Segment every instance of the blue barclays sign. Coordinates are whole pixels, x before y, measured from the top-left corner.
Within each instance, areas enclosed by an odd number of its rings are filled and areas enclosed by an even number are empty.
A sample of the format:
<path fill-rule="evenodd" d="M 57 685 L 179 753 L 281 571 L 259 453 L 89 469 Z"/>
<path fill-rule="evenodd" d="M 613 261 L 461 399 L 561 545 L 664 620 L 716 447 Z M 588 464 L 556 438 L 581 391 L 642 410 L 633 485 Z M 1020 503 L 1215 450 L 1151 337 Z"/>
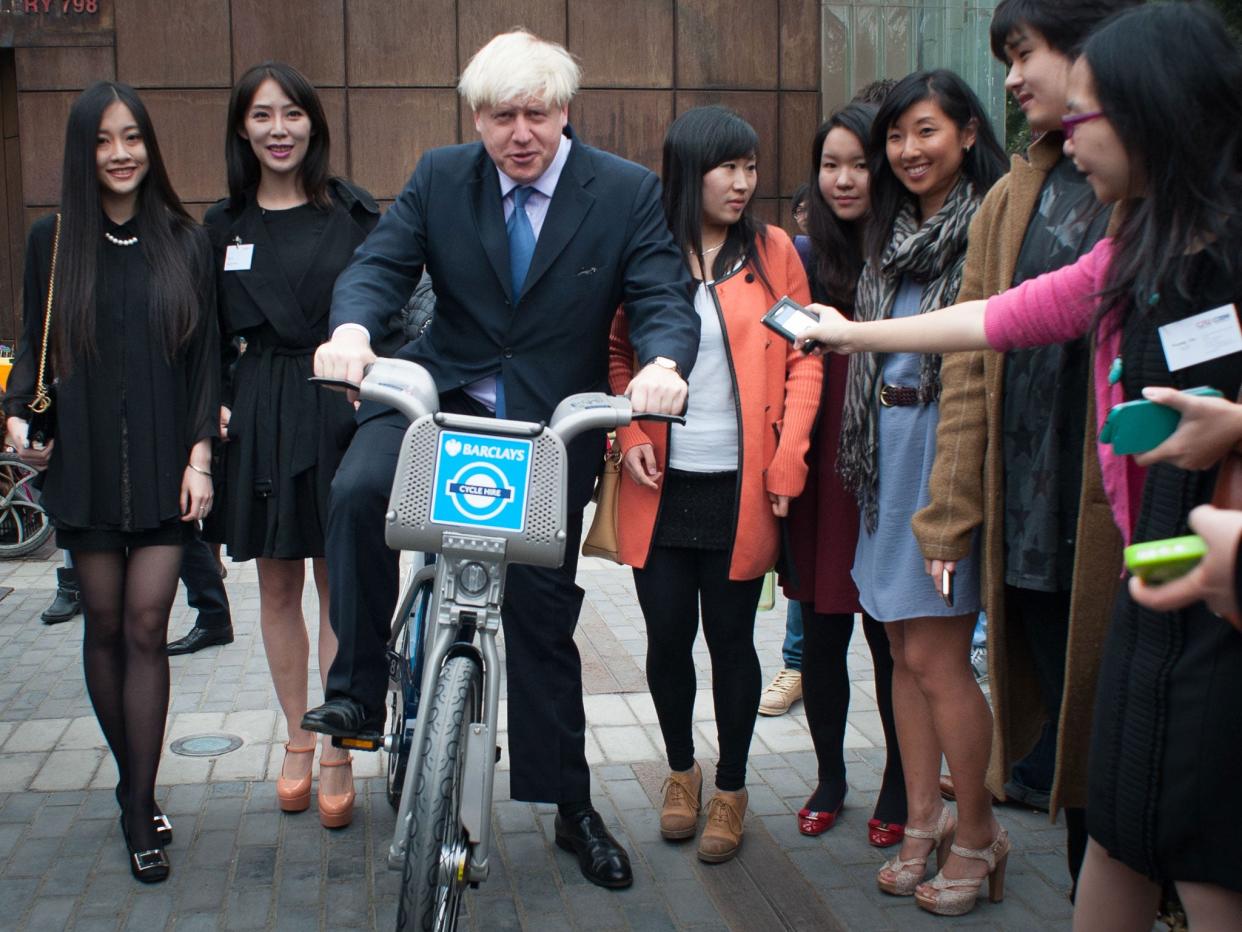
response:
<path fill-rule="evenodd" d="M 521 533 L 524 528 L 533 444 L 531 440 L 490 436 L 445 430 L 439 434 L 430 518 L 433 523 L 484 530 L 497 530 Z"/>

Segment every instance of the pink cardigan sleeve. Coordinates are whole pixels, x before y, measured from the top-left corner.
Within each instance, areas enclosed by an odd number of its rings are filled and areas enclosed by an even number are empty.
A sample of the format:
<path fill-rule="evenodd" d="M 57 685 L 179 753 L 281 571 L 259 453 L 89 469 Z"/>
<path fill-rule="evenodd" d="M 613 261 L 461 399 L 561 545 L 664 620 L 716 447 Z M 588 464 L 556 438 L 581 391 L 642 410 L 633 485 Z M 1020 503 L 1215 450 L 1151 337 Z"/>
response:
<path fill-rule="evenodd" d="M 1113 242 L 1106 237 L 1075 263 L 1029 280 L 988 300 L 984 320 L 985 336 L 990 346 L 998 351 L 1066 342 L 1086 334 L 1090 328 L 1098 306 L 1097 297 L 1112 255 Z"/>

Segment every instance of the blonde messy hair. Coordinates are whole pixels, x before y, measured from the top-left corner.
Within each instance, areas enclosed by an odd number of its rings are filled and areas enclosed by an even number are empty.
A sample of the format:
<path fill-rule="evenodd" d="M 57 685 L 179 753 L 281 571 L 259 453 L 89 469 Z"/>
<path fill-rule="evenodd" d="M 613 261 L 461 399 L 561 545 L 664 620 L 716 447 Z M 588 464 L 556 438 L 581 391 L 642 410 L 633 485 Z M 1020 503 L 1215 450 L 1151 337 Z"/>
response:
<path fill-rule="evenodd" d="M 541 39 L 521 27 L 494 37 L 471 58 L 460 78 L 458 90 L 471 109 L 476 112 L 484 106 L 495 107 L 508 102 L 537 99 L 550 107 L 565 108 L 578 90 L 580 79 L 580 68 L 571 54 L 558 44 Z"/>

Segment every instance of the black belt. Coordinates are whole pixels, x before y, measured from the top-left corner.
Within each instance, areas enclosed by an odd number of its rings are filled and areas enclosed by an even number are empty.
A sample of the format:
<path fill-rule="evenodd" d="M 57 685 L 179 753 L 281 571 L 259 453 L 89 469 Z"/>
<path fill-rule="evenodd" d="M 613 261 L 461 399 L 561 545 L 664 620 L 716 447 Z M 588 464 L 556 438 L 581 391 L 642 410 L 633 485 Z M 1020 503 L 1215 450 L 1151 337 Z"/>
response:
<path fill-rule="evenodd" d="M 918 388 L 903 386 L 885 385 L 880 388 L 879 397 L 880 405 L 884 407 L 924 405 L 930 403 L 930 399 L 924 399 Z"/>

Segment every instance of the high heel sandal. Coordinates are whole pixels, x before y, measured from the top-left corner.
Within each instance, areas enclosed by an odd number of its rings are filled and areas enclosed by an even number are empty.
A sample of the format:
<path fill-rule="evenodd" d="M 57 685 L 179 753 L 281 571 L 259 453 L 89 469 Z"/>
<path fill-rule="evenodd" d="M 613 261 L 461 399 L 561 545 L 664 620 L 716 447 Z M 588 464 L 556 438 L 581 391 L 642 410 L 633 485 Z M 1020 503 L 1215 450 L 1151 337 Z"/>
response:
<path fill-rule="evenodd" d="M 318 795 L 318 806 L 322 825 L 327 828 L 342 828 L 351 824 L 356 794 L 352 781 L 352 768 L 350 772 L 351 784 L 347 793 L 339 795 L 324 793 L 322 787 L 322 771 L 320 791 Z M 351 766 L 353 757 L 348 754 L 345 758 L 338 760 L 320 760 L 320 768 L 329 767 Z"/>
<path fill-rule="evenodd" d="M 905 825 L 901 823 L 889 823 L 873 818 L 868 821 L 868 838 L 871 845 L 880 848 L 886 848 L 898 844 L 903 840 L 905 833 Z"/>
<path fill-rule="evenodd" d="M 893 896 L 912 896 L 926 874 L 930 851 L 927 856 L 904 859 L 898 855 L 886 862 L 877 875 L 877 884 L 880 890 Z M 956 825 L 948 807 L 943 805 L 935 829 L 927 830 L 907 826 L 904 833 L 907 838 L 928 839 L 933 840 L 933 849 L 937 854 L 938 869 L 943 867 Z M 886 877 L 886 872 L 892 876 Z"/>
<path fill-rule="evenodd" d="M 920 886 L 915 895 L 917 904 L 922 908 L 937 915 L 948 916 L 958 916 L 966 914 L 974 908 L 984 877 L 952 879 L 943 877 L 943 861 L 939 872 L 934 879 Z M 1011 847 L 1006 830 L 1001 827 L 996 837 L 990 845 L 981 849 L 968 849 L 953 843 L 950 850 L 959 857 L 983 861 L 988 865 L 987 879 L 989 891 L 989 900 L 994 903 L 1003 901 L 1005 868 Z"/>
<path fill-rule="evenodd" d="M 308 766 L 307 772 L 304 777 L 297 779 L 286 778 L 283 774 L 283 762 L 282 773 L 276 781 L 276 792 L 280 810 L 287 812 L 301 812 L 309 808 L 311 794 L 313 761 L 312 766 Z M 313 755 L 317 746 L 313 742 L 309 747 L 296 748 L 286 741 L 285 746 L 285 762 L 291 754 L 308 754 Z"/>
<path fill-rule="evenodd" d="M 162 847 L 171 845 L 173 838 L 171 820 L 160 810 L 159 805 L 155 805 L 153 820 L 158 841 Z M 116 800 L 123 813 L 124 807 L 121 796 L 121 787 L 119 783 L 115 789 Z"/>
<path fill-rule="evenodd" d="M 166 880 L 170 873 L 170 863 L 162 846 L 144 850 L 136 850 L 131 842 L 125 820 L 124 811 L 120 817 L 121 829 L 128 852 L 131 872 L 136 879 L 144 883 L 157 883 Z"/>

